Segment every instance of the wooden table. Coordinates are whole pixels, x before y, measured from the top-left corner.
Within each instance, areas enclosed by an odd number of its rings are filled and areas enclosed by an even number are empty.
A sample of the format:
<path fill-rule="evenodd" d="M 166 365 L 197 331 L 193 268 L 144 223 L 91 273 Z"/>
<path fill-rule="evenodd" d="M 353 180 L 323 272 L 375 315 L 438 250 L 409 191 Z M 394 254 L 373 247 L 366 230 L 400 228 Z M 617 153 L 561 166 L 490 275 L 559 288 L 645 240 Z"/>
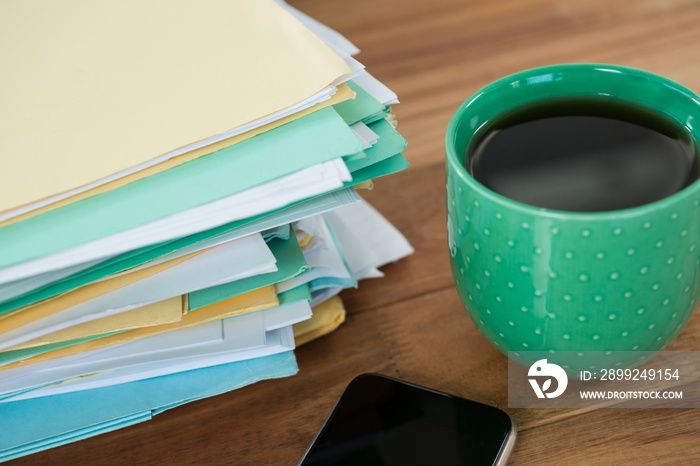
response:
<path fill-rule="evenodd" d="M 291 378 L 267 381 L 166 412 L 152 421 L 20 459 L 15 464 L 86 465 L 113 464 L 186 464 L 295 465 L 347 383 L 358 374 L 372 370 L 501 407 L 510 413 L 519 429 L 519 438 L 511 464 L 576 465 L 609 464 L 613 465 L 700 464 L 700 410 L 536 410 L 507 408 L 506 358 L 487 343 L 467 317 L 451 282 L 446 242 L 443 153 L 444 130 L 452 113 L 463 100 L 488 82 L 521 69 L 561 62 L 605 62 L 644 68 L 700 90 L 700 2 L 689 0 L 430 0 L 298 0 L 291 3 L 347 36 L 363 50 L 359 58 L 373 74 L 399 93 L 402 104 L 395 108 L 400 130 L 410 143 L 406 155 L 413 167 L 403 173 L 376 181 L 376 189 L 364 195 L 409 238 L 417 251 L 412 257 L 385 268 L 386 278 L 363 282 L 359 289 L 342 294 L 348 311 L 347 321 L 338 331 L 298 349 L 299 374 Z M 671 348 L 678 350 L 700 350 L 700 316 L 695 316 Z"/>

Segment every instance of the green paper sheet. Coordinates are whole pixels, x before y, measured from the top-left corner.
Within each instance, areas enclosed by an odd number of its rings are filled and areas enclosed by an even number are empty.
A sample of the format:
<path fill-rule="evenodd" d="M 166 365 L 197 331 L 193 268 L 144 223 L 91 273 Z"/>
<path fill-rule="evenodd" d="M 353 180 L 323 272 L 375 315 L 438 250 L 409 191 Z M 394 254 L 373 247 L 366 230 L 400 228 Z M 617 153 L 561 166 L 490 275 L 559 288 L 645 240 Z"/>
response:
<path fill-rule="evenodd" d="M 285 240 L 285 241 L 289 239 L 290 231 L 288 224 L 260 232 L 266 242 L 267 242 L 274 238 Z"/>
<path fill-rule="evenodd" d="M 357 94 L 355 99 L 339 103 L 334 106 L 338 113 L 348 125 L 350 125 L 374 117 L 379 113 L 383 118 L 386 107 L 375 99 L 361 87 L 350 80 L 347 85 Z"/>
<path fill-rule="evenodd" d="M 303 300 L 310 301 L 311 299 L 311 293 L 308 284 L 301 284 L 301 285 L 278 294 L 280 306 Z"/>
<path fill-rule="evenodd" d="M 401 171 L 408 168 L 409 164 L 402 154 L 397 154 L 384 160 L 353 173 L 353 181 L 358 183 L 388 175 Z"/>
<path fill-rule="evenodd" d="M 363 158 L 345 161 L 347 167 L 353 174 L 353 182 L 355 177 L 354 173 L 373 164 L 377 163 L 403 151 L 407 145 L 406 141 L 394 128 L 386 119 L 383 118 L 367 126 L 379 136 L 377 143 L 370 148 L 363 150 L 366 156 Z"/>

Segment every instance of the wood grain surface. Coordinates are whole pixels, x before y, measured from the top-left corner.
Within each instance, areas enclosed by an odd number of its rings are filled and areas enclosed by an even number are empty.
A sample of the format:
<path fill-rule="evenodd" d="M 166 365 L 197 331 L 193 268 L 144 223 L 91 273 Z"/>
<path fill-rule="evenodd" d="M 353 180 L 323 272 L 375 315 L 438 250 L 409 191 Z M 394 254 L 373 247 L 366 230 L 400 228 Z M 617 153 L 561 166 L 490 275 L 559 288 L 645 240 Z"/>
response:
<path fill-rule="evenodd" d="M 69 465 L 183 465 L 188 464 L 295 465 L 348 382 L 362 372 L 379 372 L 501 407 L 511 414 L 520 433 L 511 465 L 700 465 L 700 410 L 576 410 L 507 409 L 507 361 L 478 332 L 465 313 L 452 284 L 446 243 L 443 152 L 445 127 L 452 113 L 469 95 L 492 80 L 526 68 L 562 62 L 604 62 L 644 68 L 700 90 L 700 2 L 689 0 L 488 0 L 297 0 L 289 2 L 345 35 L 363 51 L 357 58 L 377 77 L 398 93 L 402 103 L 395 107 L 400 131 L 410 143 L 406 155 L 413 166 L 407 171 L 376 181 L 375 190 L 362 194 L 406 235 L 417 250 L 412 257 L 385 268 L 386 278 L 363 282 L 359 289 L 343 293 L 348 319 L 336 332 L 296 350 L 300 371 L 295 377 L 264 382 L 165 412 L 148 422 L 20 459 L 10 464 Z M 700 316 L 696 314 L 671 349 L 700 350 Z"/>

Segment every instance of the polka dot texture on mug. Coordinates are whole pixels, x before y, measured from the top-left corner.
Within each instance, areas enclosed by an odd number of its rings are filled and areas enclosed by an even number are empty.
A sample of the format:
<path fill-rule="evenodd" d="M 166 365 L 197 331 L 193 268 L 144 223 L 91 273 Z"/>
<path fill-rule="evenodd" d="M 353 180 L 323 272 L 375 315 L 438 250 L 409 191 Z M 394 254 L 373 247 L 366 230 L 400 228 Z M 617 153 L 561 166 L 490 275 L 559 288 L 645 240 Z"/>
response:
<path fill-rule="evenodd" d="M 533 215 L 529 212 L 508 209 L 490 199 L 464 197 L 457 200 L 449 219 L 455 223 L 451 228 L 456 251 L 453 261 L 458 290 L 477 327 L 502 350 L 608 350 L 657 349 L 663 346 L 682 328 L 695 304 L 700 215 L 680 203 L 677 210 L 658 209 L 642 216 L 612 216 L 559 218 Z"/>

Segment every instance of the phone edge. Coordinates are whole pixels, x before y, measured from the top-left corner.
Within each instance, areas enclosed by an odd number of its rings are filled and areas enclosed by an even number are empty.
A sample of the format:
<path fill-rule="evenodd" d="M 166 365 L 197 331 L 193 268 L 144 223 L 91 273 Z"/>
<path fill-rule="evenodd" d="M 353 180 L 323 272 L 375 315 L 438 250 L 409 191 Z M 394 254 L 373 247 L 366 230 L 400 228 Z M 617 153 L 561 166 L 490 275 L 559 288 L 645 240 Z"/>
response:
<path fill-rule="evenodd" d="M 517 436 L 517 432 L 511 418 L 511 429 L 506 438 L 503 444 L 501 449 L 498 454 L 494 466 L 506 466 L 511 455 L 515 445 Z"/>

